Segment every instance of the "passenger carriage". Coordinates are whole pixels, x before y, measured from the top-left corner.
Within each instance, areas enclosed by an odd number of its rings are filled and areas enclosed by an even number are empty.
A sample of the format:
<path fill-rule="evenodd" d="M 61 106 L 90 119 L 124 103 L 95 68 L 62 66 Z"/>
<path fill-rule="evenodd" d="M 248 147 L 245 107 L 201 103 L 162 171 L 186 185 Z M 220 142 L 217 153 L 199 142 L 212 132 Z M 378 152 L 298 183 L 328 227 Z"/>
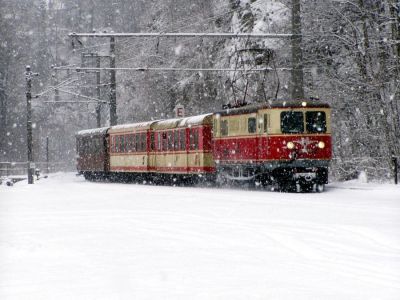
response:
<path fill-rule="evenodd" d="M 107 144 L 107 135 L 108 127 L 103 128 L 99 128 L 79 131 L 76 135 L 77 170 L 79 174 L 83 174 L 87 179 L 102 176 L 108 172 L 109 172 L 109 154 Z"/>
<path fill-rule="evenodd" d="M 151 161 L 149 158 L 149 153 L 151 152 L 150 145 L 150 134 L 152 125 L 158 121 L 149 121 L 151 122 L 146 122 L 131 124 L 113 126 L 108 130 L 109 138 L 110 168 L 110 172 L 117 173 L 147 173 L 152 171 L 152 166 Z"/>
<path fill-rule="evenodd" d="M 207 176 L 215 173 L 215 169 L 212 154 L 212 114 L 198 116 L 178 119 L 173 119 L 156 122 L 152 127 L 152 135 L 154 135 L 154 146 L 150 154 L 151 160 L 155 163 L 152 167 L 153 172 L 160 174 L 175 174 L 181 177 L 187 177 L 191 175 L 196 175 Z"/>

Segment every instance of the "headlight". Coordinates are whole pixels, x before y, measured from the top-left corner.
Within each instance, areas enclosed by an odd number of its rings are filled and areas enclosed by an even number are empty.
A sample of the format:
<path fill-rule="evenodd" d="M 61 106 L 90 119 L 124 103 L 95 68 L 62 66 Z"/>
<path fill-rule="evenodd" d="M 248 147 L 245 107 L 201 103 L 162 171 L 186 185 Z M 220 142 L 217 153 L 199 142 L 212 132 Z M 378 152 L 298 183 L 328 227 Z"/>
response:
<path fill-rule="evenodd" d="M 325 143 L 322 141 L 321 140 L 318 144 L 318 148 L 323 149 L 325 148 Z"/>
<path fill-rule="evenodd" d="M 295 148 L 295 144 L 292 142 L 288 142 L 287 144 L 287 148 L 291 150 Z"/>

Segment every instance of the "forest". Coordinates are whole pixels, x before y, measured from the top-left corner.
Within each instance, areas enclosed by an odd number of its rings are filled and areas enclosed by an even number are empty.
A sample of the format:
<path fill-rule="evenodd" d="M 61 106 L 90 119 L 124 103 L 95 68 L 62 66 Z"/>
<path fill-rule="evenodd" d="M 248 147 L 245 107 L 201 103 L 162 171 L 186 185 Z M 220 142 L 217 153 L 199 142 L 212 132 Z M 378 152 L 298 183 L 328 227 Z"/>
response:
<path fill-rule="evenodd" d="M 110 40 L 105 38 L 71 38 L 70 33 L 184 33 L 262 33 L 297 34 L 294 38 L 236 39 L 191 37 L 187 38 L 152 37 L 148 38 L 120 37 L 115 39 L 116 95 L 118 124 L 174 117 L 174 108 L 179 104 L 185 107 L 186 115 L 195 115 L 219 110 L 224 104 L 240 102 L 259 103 L 294 97 L 311 98 L 329 103 L 332 107 L 334 151 L 331 172 L 336 180 L 345 180 L 363 172 L 370 178 L 387 180 L 393 177 L 392 157 L 400 155 L 400 0 L 394 0 L 131 0 L 0 0 L 0 161 L 26 161 L 26 86 L 25 69 L 28 64 L 39 76 L 32 79 L 33 139 L 35 161 L 44 161 L 48 137 L 50 161 L 60 163 L 67 169 L 73 169 L 75 162 L 75 133 L 80 130 L 110 125 L 109 101 L 112 90 L 110 70 L 76 72 L 79 67 L 110 68 Z M 213 72 L 181 69 L 221 69 Z M 170 71 L 150 71 L 145 68 L 164 68 Z"/>

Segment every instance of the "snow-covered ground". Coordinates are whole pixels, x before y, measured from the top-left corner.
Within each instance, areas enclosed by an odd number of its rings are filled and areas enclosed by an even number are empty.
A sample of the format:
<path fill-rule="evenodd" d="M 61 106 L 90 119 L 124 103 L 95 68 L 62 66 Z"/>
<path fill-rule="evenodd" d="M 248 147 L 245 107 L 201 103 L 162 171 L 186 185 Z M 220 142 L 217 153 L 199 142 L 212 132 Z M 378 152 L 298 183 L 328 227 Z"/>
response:
<path fill-rule="evenodd" d="M 400 299 L 400 188 L 393 185 L 363 184 L 354 182 L 350 184 L 331 184 L 323 194 L 287 194 L 275 192 L 209 188 L 154 186 L 127 184 L 86 182 L 83 178 L 70 174 L 55 174 L 32 185 L 23 182 L 17 183 L 12 187 L 0 186 L 0 299 L 291 299 Z"/>

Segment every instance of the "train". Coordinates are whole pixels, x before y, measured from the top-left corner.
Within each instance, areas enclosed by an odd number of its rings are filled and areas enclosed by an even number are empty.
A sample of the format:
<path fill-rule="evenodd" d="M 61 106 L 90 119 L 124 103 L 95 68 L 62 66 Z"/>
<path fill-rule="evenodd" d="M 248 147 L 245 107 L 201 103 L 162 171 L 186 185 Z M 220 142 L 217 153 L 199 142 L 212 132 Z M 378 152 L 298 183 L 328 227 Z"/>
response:
<path fill-rule="evenodd" d="M 195 182 L 202 181 L 214 184 L 245 183 L 258 186 L 277 186 L 286 191 L 311 191 L 322 192 L 328 182 L 328 172 L 332 156 L 331 117 L 331 108 L 329 104 L 314 100 L 283 100 L 260 104 L 254 104 L 238 107 L 225 107 L 219 111 L 201 115 L 112 126 L 79 131 L 76 135 L 77 171 L 87 179 L 117 179 L 138 178 L 148 182 L 164 181 Z"/>

